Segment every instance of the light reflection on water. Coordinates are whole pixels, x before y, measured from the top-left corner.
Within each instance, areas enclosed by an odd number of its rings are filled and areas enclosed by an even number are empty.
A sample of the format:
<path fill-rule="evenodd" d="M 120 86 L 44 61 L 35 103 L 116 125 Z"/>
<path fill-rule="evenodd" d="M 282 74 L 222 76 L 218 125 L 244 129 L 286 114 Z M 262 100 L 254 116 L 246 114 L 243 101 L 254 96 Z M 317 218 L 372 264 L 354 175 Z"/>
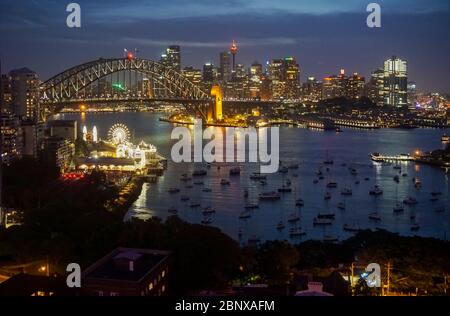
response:
<path fill-rule="evenodd" d="M 189 189 L 179 178 L 184 172 L 189 174 L 196 169 L 207 167 L 199 163 L 169 163 L 168 168 L 156 184 L 146 184 L 140 196 L 131 208 L 129 214 L 144 219 L 150 216 L 168 217 L 168 208 L 175 207 L 180 217 L 194 223 L 199 223 L 203 217 L 200 208 L 190 208 L 191 201 L 201 202 L 202 207 L 210 206 L 217 211 L 213 216 L 213 223 L 234 238 L 238 239 L 238 230 L 242 229 L 244 240 L 255 234 L 262 239 L 289 239 L 288 214 L 299 211 L 301 219 L 299 225 L 307 232 L 306 236 L 294 240 L 322 239 L 324 235 L 332 235 L 344 240 L 353 234 L 342 230 L 345 223 L 373 229 L 380 227 L 406 235 L 418 235 L 445 238 L 450 229 L 450 194 L 449 177 L 438 168 L 410 163 L 401 163 L 401 173 L 407 173 L 407 177 L 402 177 L 392 165 L 386 166 L 372 163 L 368 156 L 372 152 L 392 154 L 412 152 L 419 148 L 423 151 L 442 148 L 441 135 L 450 131 L 431 129 L 401 130 L 357 130 L 345 129 L 341 134 L 295 128 L 281 127 L 280 132 L 280 156 L 282 161 L 296 161 L 300 163 L 299 170 L 291 170 L 285 175 L 277 173 L 268 176 L 267 186 L 263 186 L 257 181 L 249 181 L 249 174 L 260 170 L 256 163 L 222 164 L 219 170 L 215 164 L 208 170 L 208 176 L 200 178 L 204 185 L 193 185 Z M 105 137 L 109 127 L 118 122 L 126 124 L 135 136 L 135 141 L 143 140 L 156 145 L 161 154 L 169 158 L 171 146 L 175 141 L 170 139 L 172 125 L 158 121 L 159 113 L 129 113 L 88 114 L 81 120 L 79 115 L 60 115 L 65 118 L 80 119 L 80 125 L 87 124 L 90 130 L 94 124 L 98 127 L 100 137 Z M 265 191 L 277 190 L 287 179 L 291 179 L 293 192 L 283 194 L 280 201 L 259 203 L 259 208 L 252 211 L 252 217 L 242 221 L 238 217 L 243 210 L 246 202 L 258 203 L 258 194 Z M 325 227 L 314 227 L 312 223 L 317 212 L 335 211 L 334 225 Z M 403 214 L 394 215 L 392 209 L 396 202 L 400 202 L 409 195 L 414 196 L 420 203 L 410 207 L 406 206 Z M 325 179 L 314 185 L 315 172 L 327 155 L 334 160 L 328 171 L 323 167 Z M 368 192 L 377 184 L 385 191 L 381 197 L 370 196 Z M 416 214 L 416 220 L 420 225 L 420 231 L 411 232 L 411 214 Z M 382 218 L 381 222 L 368 221 L 368 213 L 378 211 Z M 241 176 L 229 176 L 229 169 L 238 164 L 241 168 Z M 430 202 L 432 190 L 440 190 L 442 194 L 437 202 Z M 345 197 L 339 193 L 343 187 L 352 188 L 352 196 Z M 327 181 L 338 181 L 338 189 L 326 189 Z M 417 190 L 411 180 L 419 176 L 423 187 Z M 172 195 L 166 191 L 171 187 L 178 187 L 182 192 Z M 275 227 L 281 219 L 287 227 L 280 232 Z M 304 207 L 295 207 L 296 198 L 302 198 L 305 203 Z M 437 206 L 445 206 L 446 210 L 443 214 L 434 211 Z M 358 176 L 350 175 L 349 166 L 357 168 Z M 231 185 L 220 185 L 221 178 L 230 179 Z M 332 192 L 332 198 L 328 201 L 323 200 L 325 192 Z M 346 209 L 340 211 L 337 207 L 338 202 L 345 202 Z M 180 195 L 189 195 L 190 201 L 180 201 Z M 392 179 L 397 173 L 400 177 L 399 185 Z M 203 187 L 211 188 L 212 192 L 202 192 Z M 244 198 L 244 190 L 248 190 L 248 199 Z"/>

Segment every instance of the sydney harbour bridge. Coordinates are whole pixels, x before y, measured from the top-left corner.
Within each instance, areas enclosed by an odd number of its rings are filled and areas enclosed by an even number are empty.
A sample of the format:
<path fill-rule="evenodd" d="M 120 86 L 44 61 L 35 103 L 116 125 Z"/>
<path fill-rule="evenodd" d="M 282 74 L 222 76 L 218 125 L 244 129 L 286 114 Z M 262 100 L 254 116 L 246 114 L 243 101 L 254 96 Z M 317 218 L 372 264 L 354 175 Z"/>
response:
<path fill-rule="evenodd" d="M 185 105 L 188 110 L 194 111 L 196 115 L 208 120 L 222 120 L 222 96 L 221 89 L 214 85 L 211 91 L 207 91 L 202 87 L 193 83 L 185 76 L 172 68 L 152 60 L 137 58 L 101 58 L 96 60 L 75 66 L 58 74 L 41 84 L 41 102 L 47 113 L 55 113 L 65 106 L 76 105 L 81 103 L 91 105 L 97 103 L 160 101 L 176 103 Z M 259 101 L 228 101 L 229 104 L 239 102 L 254 105 Z"/>

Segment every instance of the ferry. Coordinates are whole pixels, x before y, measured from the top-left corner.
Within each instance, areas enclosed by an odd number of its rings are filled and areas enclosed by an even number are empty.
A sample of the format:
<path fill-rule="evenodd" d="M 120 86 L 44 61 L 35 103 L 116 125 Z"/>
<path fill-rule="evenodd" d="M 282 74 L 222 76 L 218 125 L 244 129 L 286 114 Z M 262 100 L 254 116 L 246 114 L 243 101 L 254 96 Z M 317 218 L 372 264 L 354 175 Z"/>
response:
<path fill-rule="evenodd" d="M 348 224 L 344 224 L 343 227 L 344 230 L 346 231 L 353 232 L 357 232 L 361 230 L 361 228 L 357 225 L 353 224 L 353 225 Z"/>
<path fill-rule="evenodd" d="M 266 180 L 266 175 L 264 175 L 258 172 L 253 173 L 251 176 L 250 174 L 250 179 L 253 180 Z"/>
<path fill-rule="evenodd" d="M 280 188 L 278 188 L 278 192 L 286 193 L 291 192 L 292 192 L 292 188 L 288 186 L 284 185 Z"/>
<path fill-rule="evenodd" d="M 229 185 L 230 183 L 230 181 L 226 179 L 221 179 L 220 184 L 223 185 Z"/>
<path fill-rule="evenodd" d="M 204 188 L 203 187 L 202 192 L 210 192 L 213 190 L 210 188 Z"/>
<path fill-rule="evenodd" d="M 180 199 L 182 201 L 187 201 L 191 198 L 190 197 L 186 195 L 182 195 Z"/>
<path fill-rule="evenodd" d="M 296 228 L 291 228 L 289 232 L 289 235 L 292 237 L 301 236 L 306 235 L 306 232 L 300 228 L 298 227 L 294 227 Z"/>
<path fill-rule="evenodd" d="M 409 205 L 414 205 L 418 203 L 418 202 L 415 198 L 410 196 L 403 200 L 403 203 Z"/>
<path fill-rule="evenodd" d="M 331 193 L 327 192 L 324 194 L 324 199 L 327 200 L 331 199 Z"/>
<path fill-rule="evenodd" d="M 404 210 L 403 206 L 399 203 L 398 203 L 394 206 L 393 211 L 395 213 L 400 213 L 404 212 Z"/>
<path fill-rule="evenodd" d="M 413 159 L 415 158 L 408 154 L 390 155 L 383 155 L 379 153 L 372 153 L 370 156 L 372 160 L 372 161 L 376 162 L 393 161 L 410 161 L 415 160 Z"/>
<path fill-rule="evenodd" d="M 264 200 L 277 200 L 281 198 L 280 194 L 276 192 L 272 191 L 273 192 L 264 192 L 260 194 L 259 195 L 259 199 Z"/>
<path fill-rule="evenodd" d="M 441 137 L 441 141 L 444 142 L 449 142 L 450 138 L 447 134 L 445 134 Z"/>
<path fill-rule="evenodd" d="M 329 219 L 323 218 L 319 218 L 315 217 L 313 220 L 313 225 L 321 225 L 319 226 L 332 225 L 333 223 L 333 221 Z"/>
<path fill-rule="evenodd" d="M 296 206 L 304 206 L 304 200 L 300 198 L 301 199 L 297 199 L 296 202 Z"/>
<path fill-rule="evenodd" d="M 380 221 L 381 219 L 381 217 L 378 212 L 372 212 L 374 213 L 370 213 L 368 216 L 369 220 Z"/>
<path fill-rule="evenodd" d="M 343 190 L 342 188 L 341 195 L 345 195 L 349 196 L 347 195 L 352 195 L 352 190 L 348 188 L 344 188 Z"/>
<path fill-rule="evenodd" d="M 281 230 L 285 228 L 285 226 L 283 222 L 281 221 L 276 225 L 276 229 L 279 230 Z"/>
<path fill-rule="evenodd" d="M 247 203 L 244 208 L 247 209 L 254 209 L 259 208 L 259 205 L 255 203 Z"/>
<path fill-rule="evenodd" d="M 251 217 L 251 213 L 247 212 L 242 212 L 241 214 L 240 212 L 239 219 L 247 219 Z"/>
<path fill-rule="evenodd" d="M 207 175 L 207 171 L 203 169 L 198 169 L 200 170 L 195 170 L 192 174 L 192 176 L 203 176 Z"/>
<path fill-rule="evenodd" d="M 337 183 L 332 181 L 332 182 L 327 183 L 327 188 L 336 188 L 337 187 Z"/>
<path fill-rule="evenodd" d="M 337 204 L 337 208 L 341 210 L 345 210 L 346 208 L 345 204 L 342 202 L 341 202 Z"/>
<path fill-rule="evenodd" d="M 168 191 L 170 193 L 179 193 L 180 191 L 180 189 L 178 188 L 169 188 Z"/>
<path fill-rule="evenodd" d="M 229 174 L 232 175 L 240 175 L 241 169 L 240 171 L 240 167 L 234 167 L 230 169 Z"/>
<path fill-rule="evenodd" d="M 300 217 L 296 214 L 295 213 L 291 213 L 289 216 L 288 221 L 290 223 L 294 223 L 300 221 Z"/>

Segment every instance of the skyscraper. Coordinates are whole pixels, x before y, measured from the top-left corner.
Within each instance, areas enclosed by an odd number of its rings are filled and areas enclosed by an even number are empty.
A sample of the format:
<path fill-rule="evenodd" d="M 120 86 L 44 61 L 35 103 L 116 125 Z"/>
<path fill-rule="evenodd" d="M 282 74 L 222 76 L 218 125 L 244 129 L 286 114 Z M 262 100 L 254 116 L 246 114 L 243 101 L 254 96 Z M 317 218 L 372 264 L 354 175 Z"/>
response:
<path fill-rule="evenodd" d="M 224 82 L 230 81 L 231 79 L 231 56 L 230 52 L 224 52 L 220 53 L 220 80 Z"/>
<path fill-rule="evenodd" d="M 365 78 L 361 76 L 357 73 L 353 73 L 353 75 L 348 77 L 346 83 L 345 92 L 345 96 L 350 99 L 359 99 L 364 94 L 365 82 Z"/>
<path fill-rule="evenodd" d="M 403 107 L 407 105 L 407 62 L 398 58 L 394 56 L 384 62 L 384 104 L 388 106 L 399 107 Z"/>
<path fill-rule="evenodd" d="M 160 62 L 164 65 L 172 68 L 178 72 L 182 71 L 181 70 L 181 57 L 180 46 L 176 45 L 171 45 L 166 49 L 166 53 L 161 55 L 161 57 Z"/>
<path fill-rule="evenodd" d="M 284 63 L 283 59 L 272 59 L 270 63 L 268 63 L 268 79 L 270 79 L 272 99 L 282 99 L 284 96 L 285 87 L 284 68 Z"/>
<path fill-rule="evenodd" d="M 196 69 L 192 67 L 185 67 L 182 72 L 183 74 L 188 80 L 197 85 L 200 85 L 202 81 L 203 77 L 202 72 L 200 69 Z"/>
<path fill-rule="evenodd" d="M 300 79 L 299 81 L 300 74 L 300 70 L 299 66 L 296 61 L 295 57 L 284 57 L 284 68 L 285 90 L 285 97 L 288 99 L 297 99 L 299 96 L 299 89 Z"/>
<path fill-rule="evenodd" d="M 262 79 L 263 71 L 262 66 L 259 62 L 255 62 L 251 65 L 250 69 L 249 78 L 249 97 L 252 99 L 260 99 L 261 97 Z"/>
<path fill-rule="evenodd" d="M 23 120 L 34 121 L 39 121 L 40 110 L 39 107 L 39 78 L 35 72 L 27 68 L 22 68 L 20 69 L 13 70 L 9 72 L 9 77 L 11 88 L 11 108 L 12 112 Z"/>
<path fill-rule="evenodd" d="M 374 103 L 378 106 L 382 106 L 384 103 L 384 70 L 382 69 L 378 69 L 371 73 L 371 78 L 367 85 L 367 97 L 369 97 L 372 101 Z"/>
<path fill-rule="evenodd" d="M 236 42 L 233 40 L 230 48 L 230 52 L 232 55 L 232 70 L 235 71 L 235 65 L 236 67 L 235 59 L 235 55 L 236 55 L 238 50 Z"/>
<path fill-rule="evenodd" d="M 203 65 L 203 77 L 202 79 L 205 90 L 206 89 L 209 91 L 214 83 L 216 79 L 216 70 L 213 64 L 211 63 L 207 63 Z"/>

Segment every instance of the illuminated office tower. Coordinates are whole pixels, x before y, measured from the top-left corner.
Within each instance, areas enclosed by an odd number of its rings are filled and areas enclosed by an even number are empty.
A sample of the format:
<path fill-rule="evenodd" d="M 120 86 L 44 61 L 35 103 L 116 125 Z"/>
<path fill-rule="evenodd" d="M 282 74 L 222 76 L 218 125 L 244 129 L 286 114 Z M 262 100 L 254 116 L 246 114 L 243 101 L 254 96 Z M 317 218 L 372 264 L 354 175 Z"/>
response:
<path fill-rule="evenodd" d="M 416 82 L 412 81 L 409 81 L 407 84 L 407 98 L 408 108 L 411 109 L 415 109 L 417 95 Z"/>
<path fill-rule="evenodd" d="M 176 45 L 172 45 L 167 48 L 165 53 L 162 54 L 160 59 L 160 63 L 168 67 L 172 68 L 178 72 L 182 71 L 181 70 L 181 57 L 180 46 Z"/>
<path fill-rule="evenodd" d="M 384 70 L 382 69 L 378 69 L 371 73 L 371 78 L 368 83 L 366 88 L 367 92 L 367 96 L 372 102 L 378 106 L 382 106 L 384 103 Z"/>
<path fill-rule="evenodd" d="M 285 57 L 284 60 L 284 75 L 283 75 L 285 82 L 285 91 L 284 96 L 288 99 L 297 99 L 299 96 L 300 73 L 300 69 L 294 57 Z"/>
<path fill-rule="evenodd" d="M 212 86 L 215 82 L 217 77 L 217 71 L 213 64 L 211 63 L 207 63 L 203 65 L 203 74 L 202 79 L 203 85 L 205 89 L 210 90 Z"/>
<path fill-rule="evenodd" d="M 346 81 L 345 92 L 345 96 L 350 99 L 359 99 L 364 94 L 365 82 L 365 78 L 361 76 L 357 73 L 353 73 L 353 75 L 348 77 Z"/>
<path fill-rule="evenodd" d="M 185 67 L 182 71 L 183 74 L 188 80 L 197 85 L 200 85 L 203 77 L 202 72 L 200 69 L 196 69 L 192 67 Z"/>
<path fill-rule="evenodd" d="M 348 78 L 345 74 L 345 70 L 341 68 L 339 75 L 334 75 L 323 78 L 322 91 L 322 99 L 329 99 L 333 98 L 344 97 L 345 95 Z"/>
<path fill-rule="evenodd" d="M 220 53 L 220 80 L 223 82 L 227 82 L 231 80 L 231 53 L 229 52 L 224 52 Z"/>
<path fill-rule="evenodd" d="M 9 72 L 9 76 L 11 91 L 11 111 L 23 120 L 32 121 L 39 121 L 40 117 L 39 104 L 39 78 L 35 72 L 27 68 L 21 68 Z"/>
<path fill-rule="evenodd" d="M 317 102 L 321 100 L 322 92 L 322 85 L 315 77 L 311 76 L 309 77 L 308 77 L 306 82 L 302 85 L 301 92 L 301 97 L 303 101 L 306 101 Z"/>
<path fill-rule="evenodd" d="M 261 64 L 257 62 L 255 62 L 251 65 L 249 73 L 248 92 L 250 98 L 253 99 L 259 99 L 261 98 L 262 78 L 263 73 L 263 69 Z"/>
<path fill-rule="evenodd" d="M 388 106 L 397 107 L 403 107 L 407 105 L 407 62 L 398 58 L 394 56 L 384 62 L 384 104 Z"/>
<path fill-rule="evenodd" d="M 285 87 L 284 72 L 284 63 L 283 59 L 274 59 L 269 63 L 268 61 L 268 79 L 270 80 L 271 90 L 271 94 L 273 99 L 280 99 L 284 98 Z"/>

